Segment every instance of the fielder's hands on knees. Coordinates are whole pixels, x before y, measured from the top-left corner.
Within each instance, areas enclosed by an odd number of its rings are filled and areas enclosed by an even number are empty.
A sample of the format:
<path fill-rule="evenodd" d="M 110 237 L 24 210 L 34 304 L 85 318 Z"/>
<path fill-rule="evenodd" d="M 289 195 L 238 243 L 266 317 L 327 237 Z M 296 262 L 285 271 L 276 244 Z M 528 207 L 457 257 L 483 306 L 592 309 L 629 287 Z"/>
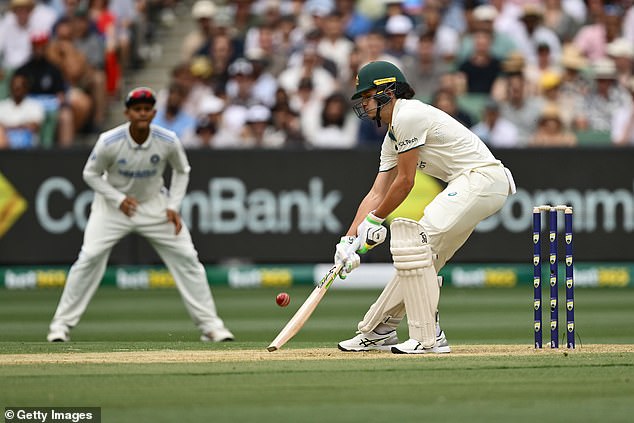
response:
<path fill-rule="evenodd" d="M 135 213 L 138 206 L 138 202 L 135 198 L 131 197 L 127 197 L 120 203 L 119 208 L 123 213 L 129 217 L 132 217 Z"/>
<path fill-rule="evenodd" d="M 357 246 L 356 242 L 356 237 L 352 236 L 343 236 L 341 239 L 339 244 L 337 244 L 334 259 L 335 264 L 342 264 L 342 268 L 339 274 L 341 279 L 345 279 L 349 273 L 360 265 L 360 257 L 356 252 Z"/>
<path fill-rule="evenodd" d="M 175 234 L 178 235 L 182 228 L 182 223 L 181 218 L 179 213 L 173 210 L 169 209 L 167 209 L 167 218 L 168 222 L 172 222 L 175 226 Z"/>
<path fill-rule="evenodd" d="M 361 254 L 365 254 L 371 249 L 384 242 L 387 236 L 387 229 L 382 224 L 385 219 L 377 217 L 371 211 L 358 227 L 357 232 L 360 242 L 360 246 L 357 252 Z"/>

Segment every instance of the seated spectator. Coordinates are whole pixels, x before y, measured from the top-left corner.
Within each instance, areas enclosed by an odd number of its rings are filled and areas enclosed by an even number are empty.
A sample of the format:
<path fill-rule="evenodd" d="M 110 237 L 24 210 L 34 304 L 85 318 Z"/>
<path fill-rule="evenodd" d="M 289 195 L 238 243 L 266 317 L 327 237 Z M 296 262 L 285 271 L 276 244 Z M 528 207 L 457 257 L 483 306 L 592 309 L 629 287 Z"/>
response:
<path fill-rule="evenodd" d="M 525 79 L 522 73 L 516 73 L 508 76 L 506 85 L 507 91 L 506 96 L 506 100 L 502 102 L 500 106 L 501 116 L 510 121 L 518 128 L 518 146 L 523 147 L 527 145 L 537 127 L 537 123 L 541 114 L 544 102 L 541 98 L 534 96 L 527 96 L 525 88 Z"/>
<path fill-rule="evenodd" d="M 27 97 L 29 86 L 28 80 L 24 75 L 14 74 L 11 79 L 10 84 L 10 98 L 0 100 L 0 148 L 23 149 L 34 148 L 38 146 L 40 127 L 44 119 L 44 108 L 40 103 Z"/>
<path fill-rule="evenodd" d="M 9 88 L 10 78 L 13 71 L 25 63 L 29 58 L 31 54 L 31 48 L 30 33 L 31 29 L 30 22 L 35 4 L 34 0 L 11 0 L 9 4 L 10 8 L 4 15 L 0 15 L 0 99 L 5 98 L 9 95 Z"/>
<path fill-rule="evenodd" d="M 552 62 L 552 57 L 550 54 L 550 47 L 546 44 L 541 44 L 537 46 L 537 59 L 536 63 L 530 63 L 525 66 L 524 71 L 530 95 L 541 95 L 541 88 L 542 78 L 544 74 L 554 74 L 559 73 L 559 66 Z"/>
<path fill-rule="evenodd" d="M 499 104 L 491 99 L 484 107 L 482 119 L 479 123 L 472 127 L 471 131 L 475 133 L 480 139 L 488 145 L 495 148 L 513 148 L 518 146 L 518 129 L 513 123 L 500 116 Z"/>
<path fill-rule="evenodd" d="M 618 83 L 623 87 L 627 89 L 630 80 L 633 75 L 634 65 L 634 44 L 624 38 L 617 38 L 617 39 L 608 44 L 606 48 L 607 54 L 614 61 L 616 69 Z"/>
<path fill-rule="evenodd" d="M 186 62 L 191 60 L 204 45 L 210 43 L 213 37 L 214 24 L 213 23 L 213 18 L 216 12 L 216 5 L 210 0 L 197 0 L 194 4 L 191 10 L 191 16 L 196 22 L 196 28 L 192 29 L 185 37 L 181 45 L 181 59 Z"/>
<path fill-rule="evenodd" d="M 153 124 L 172 131 L 177 135 L 184 146 L 191 144 L 196 128 L 196 118 L 183 110 L 183 104 L 186 97 L 186 88 L 176 82 L 172 82 L 169 87 L 167 100 L 164 107 L 157 108 L 156 115 L 153 120 Z"/>
<path fill-rule="evenodd" d="M 572 46 L 567 46 L 564 50 L 561 60 L 561 65 L 563 69 L 562 78 L 559 90 L 563 108 L 575 108 L 582 107 L 584 97 L 590 92 L 591 86 L 590 82 L 585 76 L 585 71 L 587 66 L 586 59 L 581 55 L 577 49 Z"/>
<path fill-rule="evenodd" d="M 420 13 L 421 21 L 416 30 L 417 34 L 427 33 L 433 35 L 434 52 L 444 63 L 451 63 L 456 59 L 460 41 L 460 35 L 458 31 L 443 21 L 443 13 L 447 10 L 442 10 L 443 6 L 437 2 L 425 2 Z"/>
<path fill-rule="evenodd" d="M 32 37 L 32 56 L 24 65 L 17 69 L 15 73 L 25 76 L 29 82 L 29 96 L 42 104 L 46 113 L 40 136 L 40 145 L 44 147 L 51 147 L 55 144 L 61 147 L 70 147 L 74 141 L 75 132 L 73 112 L 66 94 L 66 83 L 60 69 L 46 58 L 46 54 L 49 38 L 48 33 L 35 33 Z"/>
<path fill-rule="evenodd" d="M 307 45 L 303 52 L 301 63 L 295 66 L 291 66 L 281 73 L 278 78 L 279 85 L 291 95 L 299 90 L 299 83 L 303 78 L 310 77 L 313 82 L 314 93 L 316 97 L 322 100 L 329 95 L 334 92 L 337 87 L 337 81 L 321 64 L 322 60 L 317 51 L 316 47 L 312 45 Z"/>
<path fill-rule="evenodd" d="M 529 3 L 524 4 L 520 22 L 521 23 L 516 32 L 526 38 L 526 42 L 517 44 L 528 63 L 532 64 L 537 62 L 537 47 L 541 44 L 546 44 L 549 48 L 551 59 L 551 63 L 556 63 L 561 54 L 562 49 L 561 42 L 555 32 L 543 24 L 544 11 L 541 4 Z"/>
<path fill-rule="evenodd" d="M 257 148 L 280 148 L 284 146 L 286 139 L 284 132 L 276 129 L 271 123 L 271 112 L 269 108 L 263 105 L 254 105 L 248 108 L 246 119 L 246 123 L 240 135 L 241 140 L 244 147 Z"/>
<path fill-rule="evenodd" d="M 360 121 L 353 112 L 346 98 L 340 93 L 336 92 L 326 98 L 321 108 L 308 113 L 303 114 L 301 118 L 302 130 L 306 137 L 307 145 L 316 148 L 340 148 L 342 149 L 355 147 L 358 141 L 358 135 Z"/>
<path fill-rule="evenodd" d="M 85 91 L 90 95 L 93 102 L 92 117 L 94 128 L 91 129 L 95 132 L 99 132 L 106 119 L 108 95 L 107 90 L 107 77 L 105 69 L 106 65 L 107 53 L 103 37 L 99 33 L 92 24 L 88 15 L 87 11 L 79 10 L 71 19 L 74 43 L 78 50 L 83 54 L 86 59 L 89 76 L 85 83 Z"/>
<path fill-rule="evenodd" d="M 484 30 L 492 34 L 492 39 L 490 49 L 491 56 L 495 57 L 501 60 L 506 59 L 512 52 L 517 50 L 515 43 L 508 35 L 495 29 L 494 24 L 495 20 L 498 15 L 498 11 L 494 6 L 487 4 L 483 4 L 474 8 L 472 14 L 472 26 L 471 31 L 463 36 L 460 45 L 456 60 L 458 63 L 462 63 L 472 55 L 474 50 L 474 45 L 473 34 L 477 31 Z"/>
<path fill-rule="evenodd" d="M 436 89 L 450 86 L 452 78 L 449 76 L 452 69 L 452 65 L 438 58 L 434 52 L 433 34 L 425 33 L 419 36 L 416 53 L 414 56 L 414 61 L 413 66 L 407 66 L 403 69 L 407 79 L 410 83 L 416 94 L 416 98 L 429 101 Z"/>
<path fill-rule="evenodd" d="M 474 44 L 474 50 L 472 55 L 465 61 L 458 66 L 458 72 L 466 81 L 465 87 L 467 92 L 471 93 L 490 94 L 494 83 L 501 73 L 501 62 L 495 57 L 491 56 L 491 33 L 485 30 L 478 30 L 473 34 Z"/>
<path fill-rule="evenodd" d="M 215 137 L 218 131 L 216 126 L 213 121 L 206 117 L 200 117 L 196 122 L 195 134 L 193 135 L 189 144 L 184 147 L 186 148 L 214 148 Z"/>
<path fill-rule="evenodd" d="M 469 129 L 473 125 L 472 120 L 469 114 L 459 108 L 455 93 L 450 89 L 438 89 L 435 93 L 432 99 L 432 105 L 448 114 Z"/>
<path fill-rule="evenodd" d="M 615 112 L 612 121 L 611 138 L 613 143 L 618 146 L 630 146 L 634 145 L 634 77 L 631 77 L 628 85 L 628 89 L 632 102 L 630 107 L 620 109 Z"/>
<path fill-rule="evenodd" d="M 562 42 L 567 43 L 571 41 L 578 30 L 580 26 L 580 22 L 572 15 L 563 3 L 572 3 L 559 0 L 551 0 L 545 1 L 544 16 L 544 25 L 555 33 Z M 580 3 L 582 1 L 576 0 Z"/>
<path fill-rule="evenodd" d="M 85 56 L 75 45 L 74 33 L 70 18 L 63 18 L 59 20 L 46 52 L 48 60 L 60 69 L 69 86 L 67 93 L 69 102 L 73 111 L 73 120 L 75 127 L 75 132 L 89 128 L 97 127 L 104 122 L 95 122 L 92 118 L 94 103 L 92 95 L 98 95 L 89 91 L 95 78 L 92 69 Z"/>
<path fill-rule="evenodd" d="M 601 9 L 597 9 L 595 19 L 589 24 L 584 26 L 578 31 L 573 40 L 574 46 L 587 58 L 593 62 L 606 56 L 607 52 L 607 44 L 620 37 L 622 12 L 618 6 L 612 5 L 606 5 Z M 601 4 L 604 2 L 596 2 Z"/>
<path fill-rule="evenodd" d="M 109 9 L 109 0 L 89 0 L 88 7 L 88 16 L 99 32 L 104 37 L 105 43 L 105 63 L 106 89 L 108 94 L 113 96 L 119 93 L 122 72 L 119 58 L 119 54 L 121 47 L 119 38 L 117 34 L 117 26 L 116 17 Z M 130 48 L 127 45 L 126 50 Z"/>
<path fill-rule="evenodd" d="M 332 11 L 324 23 L 324 35 L 317 45 L 318 52 L 321 56 L 334 62 L 336 66 L 336 72 L 338 80 L 346 80 L 350 78 L 349 71 L 349 63 L 351 53 L 355 46 L 353 42 L 345 36 L 345 23 L 343 14 L 338 11 Z"/>
<path fill-rule="evenodd" d="M 277 102 L 272 109 L 272 124 L 275 129 L 284 133 L 286 139 L 285 144 L 287 148 L 303 148 L 305 144 L 305 137 L 301 129 L 301 122 L 299 114 L 292 110 L 287 102 Z"/>
<path fill-rule="evenodd" d="M 561 119 L 558 107 L 552 104 L 545 107 L 541 113 L 536 131 L 529 143 L 529 147 L 574 147 L 578 143 L 574 133 L 566 129 Z"/>
<path fill-rule="evenodd" d="M 586 113 L 585 118 L 585 124 L 581 123 L 581 129 L 589 129 L 595 131 L 609 132 L 611 128 L 612 117 L 616 111 L 631 107 L 632 100 L 628 92 L 616 82 L 616 68 L 613 61 L 609 59 L 599 59 L 592 65 L 595 84 L 589 95 L 585 96 L 582 110 Z"/>

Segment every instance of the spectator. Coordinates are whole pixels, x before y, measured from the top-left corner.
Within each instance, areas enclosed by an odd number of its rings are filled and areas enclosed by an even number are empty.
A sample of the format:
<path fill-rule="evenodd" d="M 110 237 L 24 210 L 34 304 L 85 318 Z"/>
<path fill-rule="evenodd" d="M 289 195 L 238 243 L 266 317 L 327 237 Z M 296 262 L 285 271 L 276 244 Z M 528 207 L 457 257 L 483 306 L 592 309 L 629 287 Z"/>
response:
<path fill-rule="evenodd" d="M 586 114 L 585 118 L 588 129 L 595 131 L 610 132 L 611 128 L 612 117 L 618 110 L 630 108 L 632 103 L 631 97 L 625 89 L 616 83 L 616 68 L 612 59 L 599 59 L 593 65 L 593 70 L 595 85 L 589 94 L 584 98 L 583 109 Z"/>
<path fill-rule="evenodd" d="M 619 109 L 614 113 L 612 121 L 611 138 L 613 143 L 618 146 L 630 146 L 634 145 L 634 76 L 629 79 L 628 90 L 632 100 L 630 107 Z"/>
<path fill-rule="evenodd" d="M 536 131 L 528 145 L 532 147 L 574 147 L 578 143 L 574 133 L 566 129 L 561 119 L 559 109 L 556 105 L 550 104 L 543 109 L 540 116 L 538 126 Z"/>
<path fill-rule="evenodd" d="M 342 19 L 345 26 L 345 34 L 349 39 L 354 40 L 358 37 L 368 33 L 372 27 L 372 21 L 361 13 L 359 13 L 356 7 L 356 2 L 353 0 L 337 0 L 337 6 L 342 15 Z"/>
<path fill-rule="evenodd" d="M 286 139 L 283 131 L 278 131 L 271 123 L 271 113 L 270 109 L 263 105 L 257 104 L 249 107 L 246 118 L 246 124 L 241 133 L 241 139 L 244 147 L 257 148 L 280 148 L 284 146 Z"/>
<path fill-rule="evenodd" d="M 92 119 L 94 100 L 89 90 L 95 77 L 91 67 L 83 53 L 75 46 L 74 33 L 71 18 L 63 17 L 58 22 L 53 36 L 46 51 L 47 59 L 59 68 L 68 84 L 67 97 L 73 112 L 73 120 L 75 127 L 75 132 L 99 125 L 103 122 L 94 122 Z M 104 100 L 101 104 L 106 104 Z"/>
<path fill-rule="evenodd" d="M 495 81 L 501 74 L 501 62 L 495 57 L 491 56 L 491 32 L 484 30 L 478 30 L 473 34 L 474 44 L 474 52 L 469 58 L 458 66 L 459 77 L 465 80 L 466 92 L 491 95 L 493 85 Z"/>
<path fill-rule="evenodd" d="M 385 7 L 383 14 L 375 21 L 373 27 L 373 31 L 377 31 L 381 33 L 385 33 L 387 22 L 390 17 L 398 15 L 404 15 L 409 16 L 405 9 L 403 0 L 383 0 L 382 2 Z M 410 16 L 411 23 L 414 24 L 414 20 Z"/>
<path fill-rule="evenodd" d="M 377 61 L 387 61 L 394 64 L 399 67 L 402 67 L 401 62 L 395 57 L 386 52 L 387 45 L 384 33 L 375 30 L 371 30 L 366 36 L 360 38 L 357 42 L 361 55 L 361 60 L 360 67 L 370 62 Z"/>
<path fill-rule="evenodd" d="M 618 83 L 627 89 L 630 80 L 633 75 L 634 63 L 634 45 L 624 38 L 617 38 L 617 39 L 608 44 L 606 48 L 607 55 L 615 62 Z"/>
<path fill-rule="evenodd" d="M 246 108 L 259 103 L 254 95 L 255 78 L 253 66 L 249 61 L 244 58 L 239 58 L 230 65 L 229 70 L 230 79 L 227 84 L 226 91 L 227 102 L 234 105 L 244 106 Z"/>
<path fill-rule="evenodd" d="M 320 56 L 328 59 L 332 61 L 336 64 L 336 73 L 339 80 L 346 80 L 350 78 L 349 69 L 350 71 L 349 62 L 351 53 L 354 48 L 354 43 L 344 36 L 344 27 L 345 23 L 343 18 L 343 14 L 337 11 L 332 11 L 324 23 L 324 35 L 317 45 L 317 50 Z"/>
<path fill-rule="evenodd" d="M 581 110 L 582 102 L 575 104 L 570 104 L 565 98 L 561 96 L 561 90 L 560 90 L 562 79 L 560 74 L 555 72 L 546 72 L 541 76 L 540 87 L 541 95 L 544 100 L 546 105 L 557 109 L 559 117 L 563 124 L 564 128 L 569 129 L 576 129 L 580 120 L 583 115 L 583 111 Z"/>
<path fill-rule="evenodd" d="M 491 147 L 500 148 L 513 148 L 518 146 L 518 130 L 516 126 L 506 119 L 500 116 L 499 104 L 495 100 L 491 100 L 484 105 L 482 120 L 471 129 L 481 140 Z"/>
<path fill-rule="evenodd" d="M 184 145 L 185 148 L 214 148 L 215 137 L 217 133 L 217 128 L 214 122 L 206 117 L 202 117 L 196 120 L 196 124 L 195 133 L 191 140 L 190 145 Z"/>
<path fill-rule="evenodd" d="M 307 145 L 316 148 L 336 148 L 340 149 L 353 148 L 357 144 L 360 121 L 353 112 L 346 98 L 340 92 L 336 92 L 325 99 L 321 109 L 313 110 L 314 113 L 306 113 L 302 115 L 301 121 L 303 132 L 306 137 Z"/>
<path fill-rule="evenodd" d="M 430 33 L 424 33 L 420 35 L 415 56 L 415 60 L 412 66 L 404 66 L 403 68 L 406 78 L 410 83 L 416 94 L 416 98 L 427 101 L 431 98 L 433 93 L 436 89 L 450 86 L 452 78 L 449 76 L 452 69 L 452 65 L 442 60 L 439 60 L 434 52 L 434 35 Z"/>
<path fill-rule="evenodd" d="M 387 22 L 385 27 L 386 35 L 386 48 L 385 53 L 396 58 L 405 66 L 411 66 L 413 60 L 408 45 L 412 45 L 406 41 L 409 38 L 414 27 L 410 18 L 404 15 L 396 15 L 390 17 Z"/>
<path fill-rule="evenodd" d="M 453 90 L 447 88 L 443 89 L 441 88 L 435 92 L 432 101 L 433 106 L 443 111 L 455 119 L 467 128 L 473 126 L 472 120 L 470 116 L 458 106 L 456 96 Z"/>
<path fill-rule="evenodd" d="M 450 63 L 454 61 L 457 55 L 460 44 L 460 35 L 456 29 L 444 23 L 442 14 L 443 12 L 439 3 L 430 2 L 426 2 L 421 11 L 422 21 L 416 30 L 420 34 L 425 33 L 434 34 L 434 48 L 435 54 L 441 58 L 445 62 Z"/>
<path fill-rule="evenodd" d="M 545 26 L 553 31 L 563 43 L 567 43 L 571 41 L 578 30 L 580 25 L 574 18 L 565 8 L 561 0 L 546 0 L 544 3 L 545 8 L 543 21 Z M 566 0 L 562 1 L 566 4 Z"/>
<path fill-rule="evenodd" d="M 483 30 L 492 34 L 491 49 L 491 55 L 501 60 L 506 59 L 511 53 L 517 49 L 514 41 L 506 34 L 495 29 L 494 24 L 495 20 L 498 15 L 497 9 L 493 5 L 483 4 L 473 9 L 471 31 L 462 37 L 457 55 L 456 61 L 460 63 L 466 60 L 473 54 L 474 46 L 473 34 L 477 31 Z"/>
<path fill-rule="evenodd" d="M 71 24 L 73 27 L 73 35 L 74 43 L 77 48 L 84 56 L 87 62 L 86 69 L 89 74 L 88 78 L 82 85 L 87 93 L 91 96 L 93 103 L 93 119 L 94 131 L 99 132 L 106 119 L 108 97 L 107 92 L 107 76 L 105 70 L 107 55 L 104 40 L 92 25 L 86 11 L 80 10 L 71 19 Z"/>
<path fill-rule="evenodd" d="M 530 63 L 526 65 L 523 72 L 526 78 L 529 93 L 533 95 L 540 95 L 541 93 L 542 77 L 547 74 L 555 74 L 559 73 L 559 66 L 552 62 L 552 57 L 550 54 L 550 47 L 546 44 L 540 44 L 537 48 L 537 61 L 534 63 Z"/>
<path fill-rule="evenodd" d="M 136 69 L 141 66 L 141 59 L 139 55 L 139 45 L 140 47 L 139 32 L 140 28 L 136 2 L 129 0 L 110 0 L 109 8 L 115 18 L 115 32 L 118 48 L 118 53 L 121 63 L 121 65 L 124 70 L 130 67 Z"/>
<path fill-rule="evenodd" d="M 291 148 L 301 148 L 304 146 L 305 138 L 301 129 L 301 122 L 299 114 L 293 111 L 287 102 L 277 102 L 272 109 L 272 124 L 275 130 L 284 132 L 285 138 L 285 146 Z"/>
<path fill-rule="evenodd" d="M 561 60 L 561 64 L 563 68 L 562 80 L 560 86 L 560 96 L 562 100 L 562 107 L 566 109 L 572 109 L 582 107 L 585 96 L 589 94 L 591 87 L 590 82 L 585 76 L 585 72 L 587 65 L 586 60 L 574 46 L 567 46 L 564 50 Z"/>
<path fill-rule="evenodd" d="M 169 87 L 167 101 L 164 107 L 158 108 L 153 123 L 156 125 L 174 132 L 184 145 L 187 146 L 191 144 L 196 128 L 196 122 L 195 117 L 189 114 L 183 109 L 183 105 L 186 98 L 187 92 L 186 88 L 177 82 L 172 82 Z"/>
<path fill-rule="evenodd" d="M 66 94 L 66 84 L 61 71 L 58 67 L 48 60 L 45 53 L 48 45 L 49 37 L 48 33 L 35 33 L 32 37 L 32 56 L 24 65 L 17 69 L 15 73 L 26 77 L 29 82 L 29 97 L 39 102 L 45 110 L 45 117 L 40 136 L 40 145 L 44 147 L 52 147 L 56 142 L 59 147 L 71 147 L 74 141 L 75 132 L 73 112 Z"/>
<path fill-rule="evenodd" d="M 29 58 L 31 54 L 31 47 L 30 34 L 31 28 L 29 24 L 35 4 L 33 0 L 10 0 L 10 10 L 3 15 L 0 15 L 0 99 L 7 97 L 9 92 L 9 85 L 10 77 L 13 71 L 25 63 Z"/>
<path fill-rule="evenodd" d="M 506 96 L 506 100 L 502 102 L 500 106 L 501 116 L 513 123 L 518 129 L 518 147 L 525 147 L 531 138 L 533 133 L 536 129 L 537 125 L 543 106 L 544 100 L 535 96 L 527 95 L 525 87 L 525 78 L 522 73 L 517 72 L 508 76 L 506 87 L 507 91 Z"/>
<path fill-rule="evenodd" d="M 210 0 L 199 0 L 194 3 L 191 12 L 191 16 L 196 22 L 197 27 L 186 35 L 181 45 L 182 60 L 186 62 L 192 59 L 195 54 L 205 45 L 210 43 L 213 37 L 213 32 L 214 28 L 213 21 L 214 14 L 216 13 L 216 5 Z"/>
<path fill-rule="evenodd" d="M 304 50 L 302 58 L 301 64 L 290 67 L 280 74 L 278 80 L 280 86 L 290 94 L 298 92 L 300 81 L 308 77 L 313 81 L 314 96 L 319 99 L 323 99 L 335 91 L 337 87 L 337 81 L 321 64 L 321 58 L 318 53 L 316 47 L 312 45 L 308 45 Z"/>
<path fill-rule="evenodd" d="M 117 27 L 116 16 L 108 9 L 109 0 L 89 0 L 88 13 L 91 20 L 105 40 L 105 63 L 106 89 L 108 94 L 114 96 L 119 94 L 121 75 L 121 64 L 119 58 L 119 54 L 121 49 L 120 40 L 117 33 Z M 130 47 L 126 46 L 126 52 Z"/>
<path fill-rule="evenodd" d="M 24 75 L 14 74 L 11 79 L 10 84 L 10 98 L 0 100 L 0 149 L 23 149 L 34 148 L 38 146 L 40 127 L 44 119 L 44 108 L 40 103 L 27 97 L 29 89 L 29 84 L 28 80 Z"/>
<path fill-rule="evenodd" d="M 557 63 L 558 59 L 561 55 L 561 43 L 556 33 L 543 24 L 543 8 L 538 4 L 526 3 L 523 8 L 523 12 L 521 18 L 520 34 L 525 34 L 527 42 L 518 45 L 522 51 L 528 63 L 537 63 L 537 47 L 541 44 L 545 44 L 550 48 L 551 63 Z"/>
<path fill-rule="evenodd" d="M 606 56 L 607 52 L 607 44 L 615 40 L 620 36 L 621 28 L 621 15 L 622 11 L 619 7 L 612 5 L 606 5 L 603 9 L 599 9 L 596 21 L 582 27 L 577 33 L 573 40 L 574 46 L 586 57 L 593 62 Z"/>

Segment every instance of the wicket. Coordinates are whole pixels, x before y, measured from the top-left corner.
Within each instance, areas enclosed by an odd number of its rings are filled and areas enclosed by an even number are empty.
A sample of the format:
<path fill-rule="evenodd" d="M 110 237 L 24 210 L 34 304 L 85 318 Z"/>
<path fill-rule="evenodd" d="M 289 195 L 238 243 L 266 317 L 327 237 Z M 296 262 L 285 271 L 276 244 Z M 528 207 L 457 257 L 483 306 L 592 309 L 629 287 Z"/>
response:
<path fill-rule="evenodd" d="M 550 296 L 550 329 L 551 335 L 550 348 L 559 348 L 559 317 L 558 273 L 559 267 L 557 246 L 557 234 L 558 212 L 563 210 L 565 221 L 565 262 L 566 296 L 567 349 L 575 349 L 574 298 L 573 261 L 573 210 L 571 206 L 563 205 L 554 206 L 542 205 L 533 208 L 533 237 L 534 303 L 534 342 L 535 348 L 542 348 L 542 273 L 541 234 L 542 230 L 541 221 L 541 211 L 547 211 L 549 216 L 549 230 Z"/>

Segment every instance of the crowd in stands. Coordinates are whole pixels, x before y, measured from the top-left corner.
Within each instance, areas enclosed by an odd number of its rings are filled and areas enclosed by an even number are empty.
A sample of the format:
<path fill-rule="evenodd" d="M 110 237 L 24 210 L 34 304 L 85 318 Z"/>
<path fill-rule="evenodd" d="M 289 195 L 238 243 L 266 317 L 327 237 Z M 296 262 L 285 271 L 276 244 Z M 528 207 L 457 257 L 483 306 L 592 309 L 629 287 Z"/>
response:
<path fill-rule="evenodd" d="M 506 148 L 634 145 L 634 2 L 630 0 L 263 0 L 197 0 L 189 5 L 194 26 L 182 41 L 179 62 L 172 67 L 169 85 L 159 88 L 155 123 L 175 131 L 187 148 L 342 148 L 373 147 L 381 144 L 387 128 L 356 118 L 349 103 L 358 69 L 372 60 L 387 60 L 399 66 L 416 92 L 416 98 L 438 107 L 474 131 L 489 146 Z M 139 46 L 144 42 L 152 9 L 161 11 L 175 4 L 170 0 L 88 0 L 50 0 L 49 4 L 32 0 L 11 0 L 0 22 L 0 60 L 6 91 L 0 102 L 0 146 L 28 147 L 23 134 L 8 142 L 8 134 L 28 130 L 40 135 L 40 145 L 70 146 L 77 131 L 101 129 L 110 99 L 118 94 L 122 72 L 135 68 Z M 57 128 L 44 130 L 52 121 Z"/>

